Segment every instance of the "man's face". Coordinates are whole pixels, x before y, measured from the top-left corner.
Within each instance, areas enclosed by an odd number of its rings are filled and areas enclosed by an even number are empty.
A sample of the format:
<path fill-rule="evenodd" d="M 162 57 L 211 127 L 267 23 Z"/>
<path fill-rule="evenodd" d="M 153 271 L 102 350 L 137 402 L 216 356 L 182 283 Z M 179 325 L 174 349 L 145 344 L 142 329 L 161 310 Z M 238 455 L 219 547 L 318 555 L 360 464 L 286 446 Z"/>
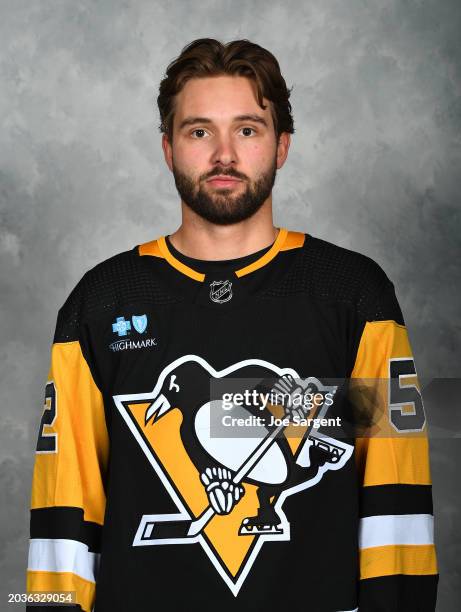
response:
<path fill-rule="evenodd" d="M 251 217 L 270 197 L 278 168 L 282 166 L 288 152 L 289 134 L 282 134 L 278 147 L 268 100 L 262 100 L 267 107 L 264 111 L 258 105 L 253 83 L 245 77 L 220 76 L 208 78 L 190 79 L 176 98 L 172 145 L 164 135 L 162 142 L 167 162 L 173 173 L 177 189 L 183 202 L 201 217 L 215 224 L 224 225 L 233 224 Z"/>

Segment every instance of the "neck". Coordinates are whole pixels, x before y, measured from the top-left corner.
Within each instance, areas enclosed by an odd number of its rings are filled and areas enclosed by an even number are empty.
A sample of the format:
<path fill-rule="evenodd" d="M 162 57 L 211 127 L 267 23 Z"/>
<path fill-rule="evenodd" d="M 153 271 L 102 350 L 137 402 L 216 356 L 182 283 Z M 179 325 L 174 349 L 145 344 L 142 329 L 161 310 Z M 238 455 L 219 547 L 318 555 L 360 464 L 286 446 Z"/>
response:
<path fill-rule="evenodd" d="M 264 205 L 250 218 L 241 222 L 225 226 L 216 225 L 205 220 L 183 205 L 183 218 L 181 226 L 170 236 L 171 243 L 180 252 L 192 258 L 206 260 L 226 260 L 245 256 L 271 245 L 277 237 L 278 230 L 273 224 L 271 207 Z"/>

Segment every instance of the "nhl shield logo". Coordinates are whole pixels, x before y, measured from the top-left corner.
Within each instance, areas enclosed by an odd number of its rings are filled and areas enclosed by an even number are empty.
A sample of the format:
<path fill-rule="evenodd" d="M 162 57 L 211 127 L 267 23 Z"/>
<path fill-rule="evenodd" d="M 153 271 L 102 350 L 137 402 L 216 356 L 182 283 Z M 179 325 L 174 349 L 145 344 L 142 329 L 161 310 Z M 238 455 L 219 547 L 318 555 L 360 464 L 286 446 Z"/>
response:
<path fill-rule="evenodd" d="M 232 283 L 228 280 L 223 281 L 213 281 L 210 285 L 210 296 L 211 300 L 217 303 L 223 303 L 229 301 L 232 297 Z"/>
<path fill-rule="evenodd" d="M 132 319 L 133 326 L 136 331 L 141 334 L 146 330 L 147 326 L 147 316 L 148 315 L 145 314 L 141 315 L 138 316 L 133 314 Z"/>

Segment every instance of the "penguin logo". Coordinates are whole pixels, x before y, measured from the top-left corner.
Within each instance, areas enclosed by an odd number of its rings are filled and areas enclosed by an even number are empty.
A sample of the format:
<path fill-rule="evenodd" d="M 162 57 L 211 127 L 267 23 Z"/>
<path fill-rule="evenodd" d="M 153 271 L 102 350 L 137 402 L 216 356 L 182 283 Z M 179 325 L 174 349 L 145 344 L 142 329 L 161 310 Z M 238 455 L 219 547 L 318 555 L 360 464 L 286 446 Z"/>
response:
<path fill-rule="evenodd" d="M 205 359 L 196 355 L 185 355 L 166 366 L 160 374 L 152 392 L 114 396 L 115 405 L 178 509 L 176 514 L 143 514 L 133 540 L 133 546 L 180 544 L 200 544 L 216 569 L 236 597 L 264 543 L 290 540 L 290 523 L 283 509 L 285 499 L 317 484 L 327 470 L 340 470 L 352 456 L 353 446 L 342 441 L 316 432 L 308 425 L 290 436 L 290 428 L 296 427 L 281 417 L 293 417 L 301 408 L 267 404 L 265 411 L 280 421 L 278 426 L 259 425 L 256 437 L 217 437 L 212 431 L 213 414 L 220 409 L 215 400 L 210 401 L 210 380 L 226 378 L 250 379 L 260 381 L 256 386 L 259 392 L 281 390 L 290 393 L 305 391 L 334 395 L 338 387 L 324 385 L 314 377 L 301 380 L 296 371 L 290 368 L 281 368 L 265 360 L 249 359 L 238 362 L 220 371 L 215 370 Z M 316 417 L 325 417 L 331 405 L 324 402 L 317 408 Z M 242 415 L 252 409 L 241 406 Z M 255 411 L 261 415 L 261 408 L 256 406 Z"/>

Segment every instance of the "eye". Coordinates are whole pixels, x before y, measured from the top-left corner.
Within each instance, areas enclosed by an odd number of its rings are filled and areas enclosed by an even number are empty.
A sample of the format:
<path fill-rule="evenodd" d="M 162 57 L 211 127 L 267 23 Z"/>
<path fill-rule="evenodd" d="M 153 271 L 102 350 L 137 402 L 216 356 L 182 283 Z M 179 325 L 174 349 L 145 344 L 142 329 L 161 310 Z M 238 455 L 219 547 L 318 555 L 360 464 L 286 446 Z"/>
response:
<path fill-rule="evenodd" d="M 173 374 L 170 378 L 169 390 L 174 390 L 177 392 L 179 392 L 180 388 L 178 384 L 175 382 L 176 378 L 176 374 Z"/>
<path fill-rule="evenodd" d="M 246 127 L 242 127 L 241 130 L 248 130 L 246 131 L 250 130 L 255 133 L 256 133 L 256 130 L 253 128 L 249 126 L 244 126 Z M 244 135 L 252 135 L 247 133 L 247 134 Z"/>
<path fill-rule="evenodd" d="M 203 135 L 207 133 L 206 132 L 203 128 L 197 128 L 191 132 L 191 135 L 193 135 L 197 133 L 202 133 Z M 204 136 L 201 135 L 197 137 L 200 139 Z"/>

